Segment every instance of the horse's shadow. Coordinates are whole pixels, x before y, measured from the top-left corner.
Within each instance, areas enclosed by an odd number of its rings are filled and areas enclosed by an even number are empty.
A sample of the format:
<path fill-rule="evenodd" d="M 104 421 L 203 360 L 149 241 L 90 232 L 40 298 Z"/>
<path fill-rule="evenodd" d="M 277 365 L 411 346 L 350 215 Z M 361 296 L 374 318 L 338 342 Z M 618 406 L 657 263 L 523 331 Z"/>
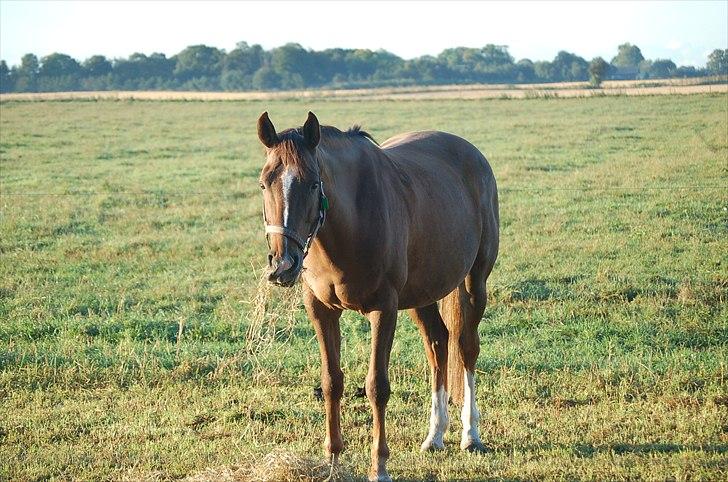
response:
<path fill-rule="evenodd" d="M 601 445 L 585 444 L 557 444 L 549 443 L 525 445 L 498 445 L 484 456 L 496 456 L 500 453 L 509 454 L 517 452 L 565 451 L 571 452 L 577 458 L 590 458 L 602 453 L 611 453 L 615 455 L 622 455 L 633 454 L 640 455 L 673 454 L 686 451 L 711 453 L 723 455 L 728 453 L 728 444 L 688 445 L 687 444 L 667 443 L 634 444 L 618 443 Z M 446 480 L 476 481 L 503 481 L 512 482 L 524 480 L 516 477 L 512 478 L 476 477 L 471 478 L 453 479 Z M 436 481 L 443 480 L 434 475 L 429 477 L 419 478 L 398 477 L 393 479 L 398 482 L 408 482 L 418 480 Z"/>

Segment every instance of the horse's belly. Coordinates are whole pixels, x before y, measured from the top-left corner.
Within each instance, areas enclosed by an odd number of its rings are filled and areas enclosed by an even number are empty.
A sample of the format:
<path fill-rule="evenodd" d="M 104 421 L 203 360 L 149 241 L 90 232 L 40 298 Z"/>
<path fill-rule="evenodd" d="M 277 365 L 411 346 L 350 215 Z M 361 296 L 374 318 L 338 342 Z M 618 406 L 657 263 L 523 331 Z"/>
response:
<path fill-rule="evenodd" d="M 400 309 L 404 309 L 425 306 L 440 300 L 455 289 L 465 278 L 472 267 L 478 252 L 480 236 L 480 225 L 475 223 L 452 222 L 446 219 L 436 219 L 434 216 L 431 224 L 421 223 L 420 226 L 429 226 L 424 230 L 416 234 L 417 243 L 411 243 L 408 254 L 406 281 L 399 294 Z M 464 207 L 460 214 L 463 219 L 476 219 L 476 212 L 467 212 Z"/>
<path fill-rule="evenodd" d="M 472 255 L 462 259 L 454 260 L 441 259 L 436 262 L 420 264 L 410 271 L 406 282 L 399 294 L 399 309 L 407 309 L 425 306 L 438 301 L 454 290 L 465 278 L 471 267 L 478 249 L 474 249 Z"/>
<path fill-rule="evenodd" d="M 457 276 L 453 276 L 433 282 L 420 284 L 407 284 L 402 290 L 399 295 L 398 309 L 400 310 L 420 307 L 429 305 L 438 301 L 454 290 L 465 277 L 467 273 L 463 272 Z"/>

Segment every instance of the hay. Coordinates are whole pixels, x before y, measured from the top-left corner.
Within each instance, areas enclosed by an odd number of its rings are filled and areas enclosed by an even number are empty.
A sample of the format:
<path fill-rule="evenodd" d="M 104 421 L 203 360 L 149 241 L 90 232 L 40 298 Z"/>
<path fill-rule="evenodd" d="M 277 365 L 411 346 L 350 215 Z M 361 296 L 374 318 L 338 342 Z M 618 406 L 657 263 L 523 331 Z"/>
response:
<path fill-rule="evenodd" d="M 265 279 L 264 270 L 260 269 L 257 274 L 258 282 L 255 292 L 250 301 L 250 313 L 248 317 L 248 326 L 245 339 L 246 352 L 253 355 L 257 355 L 269 350 L 275 341 L 285 341 L 289 339 L 297 322 L 296 315 L 301 312 L 302 300 L 302 289 L 300 283 L 291 288 L 275 288 Z"/>
<path fill-rule="evenodd" d="M 215 101 L 319 99 L 390 100 L 417 99 L 462 99 L 542 97 L 550 93 L 550 97 L 590 97 L 594 91 L 588 88 L 587 82 L 561 82 L 541 84 L 485 84 L 389 87 L 354 89 L 332 89 L 260 92 L 143 91 L 93 91 L 71 92 L 17 93 L 0 93 L 0 102 L 13 101 L 95 100 L 184 101 Z M 725 76 L 715 76 L 687 79 L 670 79 L 605 81 L 598 93 L 605 95 L 663 95 L 705 93 L 725 93 L 728 89 Z"/>
<path fill-rule="evenodd" d="M 275 450 L 259 460 L 246 466 L 239 466 L 233 465 L 216 468 L 209 468 L 183 479 L 188 482 L 210 482 L 215 481 L 232 482 L 249 481 L 254 482 L 295 481 L 309 482 L 318 481 L 353 481 L 354 479 L 348 470 L 340 465 L 332 467 L 327 461 L 317 461 L 302 457 L 296 454 L 282 450 Z"/>

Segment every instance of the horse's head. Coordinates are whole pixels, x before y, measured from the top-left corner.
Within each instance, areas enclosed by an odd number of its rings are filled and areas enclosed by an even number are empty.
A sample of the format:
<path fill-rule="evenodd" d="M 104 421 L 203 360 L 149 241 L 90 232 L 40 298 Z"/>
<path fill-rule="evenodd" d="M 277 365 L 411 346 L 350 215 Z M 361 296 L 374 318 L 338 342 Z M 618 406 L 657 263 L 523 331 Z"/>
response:
<path fill-rule="evenodd" d="M 268 281 L 286 287 L 291 286 L 298 280 L 308 249 L 324 219 L 327 201 L 324 195 L 316 153 L 316 148 L 320 139 L 320 127 L 316 116 L 310 112 L 304 126 L 299 129 L 289 129 L 278 135 L 266 112 L 261 115 L 258 121 L 258 137 L 266 148 L 266 161 L 260 176 L 260 186 L 263 192 L 263 213 L 269 247 L 268 262 Z"/>

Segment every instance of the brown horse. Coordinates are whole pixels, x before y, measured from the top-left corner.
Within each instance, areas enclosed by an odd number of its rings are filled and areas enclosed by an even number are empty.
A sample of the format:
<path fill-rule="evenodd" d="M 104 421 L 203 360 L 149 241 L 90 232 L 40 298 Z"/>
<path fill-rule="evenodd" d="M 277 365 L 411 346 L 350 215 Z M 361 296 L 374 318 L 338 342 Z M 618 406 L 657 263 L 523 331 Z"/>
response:
<path fill-rule="evenodd" d="M 343 374 L 340 368 L 340 316 L 345 309 L 362 312 L 371 323 L 371 354 L 365 389 L 373 411 L 373 436 L 370 480 L 390 480 L 385 467 L 389 454 L 385 433 L 385 408 L 390 395 L 388 367 L 398 310 L 406 309 L 420 330 L 431 369 L 432 398 L 430 428 L 421 450 L 444 449 L 443 436 L 448 426 L 448 392 L 462 407 L 462 450 L 484 450 L 477 431 L 479 415 L 475 402 L 474 370 L 479 352 L 478 324 L 486 306 L 486 281 L 496 260 L 499 242 L 499 219 L 496 182 L 487 160 L 473 145 L 455 135 L 433 131 L 397 135 L 378 146 L 368 134 L 356 127 L 344 132 L 329 126 L 320 126 L 313 112 L 302 127 L 277 133 L 266 112 L 258 120 L 258 136 L 266 148 L 266 162 L 260 175 L 269 252 L 269 282 L 290 287 L 302 276 L 306 309 L 315 329 L 320 348 L 322 385 L 326 414 L 325 451 L 334 464 L 343 448 L 340 424 L 340 401 L 343 391 Z"/>

